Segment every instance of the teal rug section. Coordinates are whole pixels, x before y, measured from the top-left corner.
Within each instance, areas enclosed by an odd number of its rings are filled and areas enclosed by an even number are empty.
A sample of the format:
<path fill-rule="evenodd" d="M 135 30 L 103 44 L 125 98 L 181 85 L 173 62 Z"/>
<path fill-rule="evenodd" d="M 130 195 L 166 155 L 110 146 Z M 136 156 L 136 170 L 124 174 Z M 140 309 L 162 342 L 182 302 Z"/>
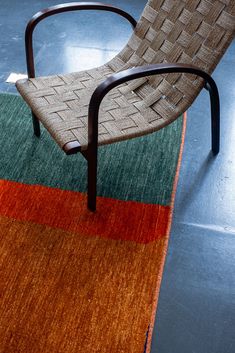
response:
<path fill-rule="evenodd" d="M 105 146 L 99 148 L 98 181 L 98 195 L 124 200 L 133 200 L 148 203 L 166 205 L 170 204 L 181 141 L 183 119 L 181 117 L 167 127 L 147 136 Z M 30 110 L 19 96 L 7 94 L 0 94 L 0 178 L 30 184 L 37 184 L 75 191 L 86 192 L 87 178 L 87 162 L 80 153 L 67 157 L 51 138 L 46 130 L 42 126 L 42 134 L 40 138 L 33 136 L 33 131 Z"/>

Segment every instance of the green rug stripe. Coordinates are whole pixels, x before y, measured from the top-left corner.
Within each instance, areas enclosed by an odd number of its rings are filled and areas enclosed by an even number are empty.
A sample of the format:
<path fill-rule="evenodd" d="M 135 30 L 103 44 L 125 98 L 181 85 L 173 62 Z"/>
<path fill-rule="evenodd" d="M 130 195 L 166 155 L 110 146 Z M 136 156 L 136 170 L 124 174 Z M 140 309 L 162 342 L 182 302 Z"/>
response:
<path fill-rule="evenodd" d="M 149 203 L 169 205 L 171 197 L 181 140 L 182 124 L 182 118 L 179 118 L 172 124 L 158 132 L 139 138 L 122 142 L 99 148 L 98 191 L 98 195 L 125 200 L 134 200 Z M 0 94 L 0 178 L 31 184 L 37 184 L 82 192 L 86 192 L 87 176 L 87 169 L 86 162 L 81 154 L 66 156 L 53 141 L 47 132 L 42 128 L 42 135 L 40 140 L 33 135 L 30 110 L 19 96 L 7 94 Z"/>

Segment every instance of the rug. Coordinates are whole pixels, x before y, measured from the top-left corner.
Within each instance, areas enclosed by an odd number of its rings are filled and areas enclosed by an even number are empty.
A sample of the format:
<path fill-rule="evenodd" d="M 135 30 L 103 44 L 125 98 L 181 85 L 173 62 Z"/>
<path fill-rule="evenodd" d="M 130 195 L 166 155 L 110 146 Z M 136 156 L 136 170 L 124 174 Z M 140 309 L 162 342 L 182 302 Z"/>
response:
<path fill-rule="evenodd" d="M 149 352 L 156 309 L 170 229 L 174 198 L 181 155 L 186 118 L 179 118 L 169 126 L 151 135 L 99 148 L 98 190 L 97 213 L 91 213 L 86 208 L 86 162 L 81 154 L 66 157 L 44 129 L 40 139 L 33 136 L 30 112 L 19 96 L 1 93 L 0 98 L 0 282 L 0 352 L 9 353 L 138 353 Z"/>

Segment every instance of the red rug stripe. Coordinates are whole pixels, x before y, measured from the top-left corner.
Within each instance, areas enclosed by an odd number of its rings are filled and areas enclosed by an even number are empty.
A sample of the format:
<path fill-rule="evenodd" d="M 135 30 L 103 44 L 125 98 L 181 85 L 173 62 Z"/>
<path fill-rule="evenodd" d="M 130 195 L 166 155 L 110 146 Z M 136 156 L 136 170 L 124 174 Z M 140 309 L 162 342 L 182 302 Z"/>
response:
<path fill-rule="evenodd" d="M 93 213 L 87 210 L 86 201 L 86 194 L 42 186 L 36 185 L 29 185 L 11 181 L 0 180 L 0 214 L 9 217 L 14 218 L 18 220 L 29 221 L 81 234 L 85 236 L 97 236 L 105 238 L 134 241 L 138 243 L 148 243 L 153 241 L 166 235 L 171 212 L 170 207 L 161 205 L 147 204 L 131 201 L 124 201 L 108 198 L 98 197 L 98 203 L 97 211 Z"/>

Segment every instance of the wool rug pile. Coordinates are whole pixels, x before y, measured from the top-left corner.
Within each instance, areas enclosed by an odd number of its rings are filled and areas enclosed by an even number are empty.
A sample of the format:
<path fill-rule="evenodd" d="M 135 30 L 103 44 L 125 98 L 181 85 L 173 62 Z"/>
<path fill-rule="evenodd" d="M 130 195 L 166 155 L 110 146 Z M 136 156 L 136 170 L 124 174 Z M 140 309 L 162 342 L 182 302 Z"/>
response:
<path fill-rule="evenodd" d="M 90 213 L 86 207 L 86 162 L 81 154 L 66 156 L 44 130 L 40 139 L 33 136 L 30 111 L 19 96 L 0 93 L 0 351 L 8 353 L 137 353 L 149 352 L 153 326 L 170 229 L 175 191 L 180 161 L 185 124 L 185 119 L 179 118 L 173 124 L 151 135 L 99 148 L 98 191 L 97 213 Z"/>

